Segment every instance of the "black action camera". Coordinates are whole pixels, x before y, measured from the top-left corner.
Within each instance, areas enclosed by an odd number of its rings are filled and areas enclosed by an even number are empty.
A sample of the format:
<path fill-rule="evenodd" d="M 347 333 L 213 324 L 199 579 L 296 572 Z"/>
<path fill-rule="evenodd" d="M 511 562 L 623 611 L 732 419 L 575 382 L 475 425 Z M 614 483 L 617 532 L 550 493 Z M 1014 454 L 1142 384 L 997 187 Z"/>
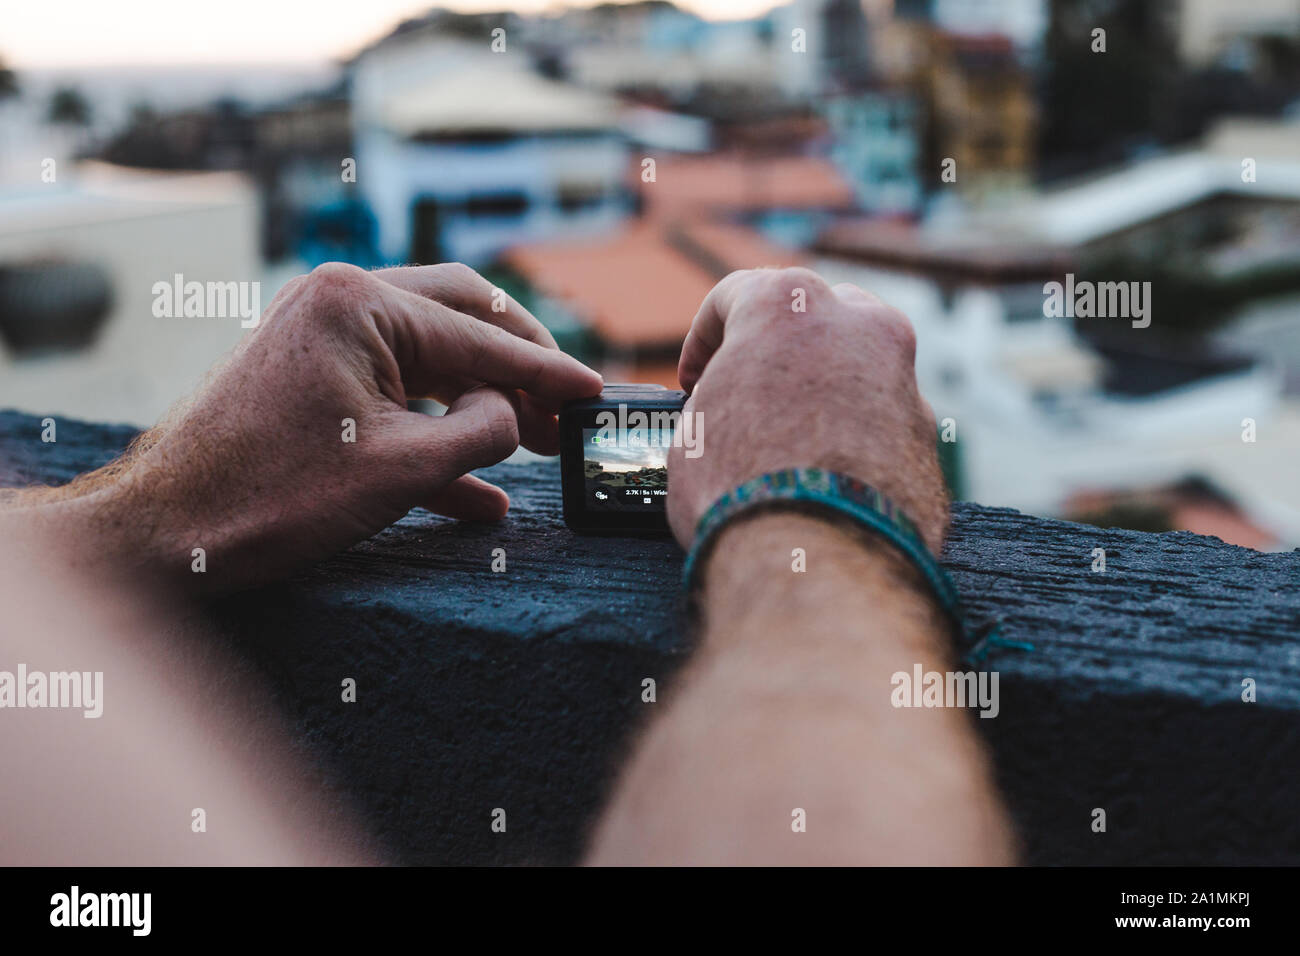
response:
<path fill-rule="evenodd" d="M 685 393 L 650 384 L 607 384 L 599 397 L 568 402 L 559 415 L 564 520 L 575 531 L 594 534 L 667 533 L 667 456 L 681 419 Z"/>

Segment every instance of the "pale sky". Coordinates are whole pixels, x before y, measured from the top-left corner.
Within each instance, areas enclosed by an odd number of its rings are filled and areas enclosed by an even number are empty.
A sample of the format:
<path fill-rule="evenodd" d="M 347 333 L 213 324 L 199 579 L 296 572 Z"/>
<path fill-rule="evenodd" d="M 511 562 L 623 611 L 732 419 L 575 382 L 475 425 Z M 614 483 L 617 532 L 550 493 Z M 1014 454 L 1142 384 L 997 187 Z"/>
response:
<path fill-rule="evenodd" d="M 39 67 L 125 65 L 316 62 L 353 53 L 367 42 L 381 36 L 400 21 L 439 5 L 464 10 L 495 10 L 507 7 L 522 12 L 539 12 L 557 5 L 552 0 L 332 0 L 45 0 L 4 0 L 0 21 L 0 54 L 11 67 Z M 777 0 L 685 0 L 681 4 L 709 18 L 728 19 L 750 16 L 774 6 Z"/>

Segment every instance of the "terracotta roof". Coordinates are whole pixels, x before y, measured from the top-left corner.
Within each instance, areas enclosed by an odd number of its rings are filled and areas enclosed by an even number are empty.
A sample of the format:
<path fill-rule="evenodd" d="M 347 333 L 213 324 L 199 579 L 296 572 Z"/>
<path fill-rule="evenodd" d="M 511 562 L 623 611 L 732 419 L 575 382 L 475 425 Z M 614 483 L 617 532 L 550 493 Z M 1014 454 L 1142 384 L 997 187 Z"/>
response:
<path fill-rule="evenodd" d="M 796 251 L 774 244 L 754 230 L 744 226 L 723 221 L 702 220 L 688 223 L 678 223 L 666 229 L 665 236 L 676 248 L 697 261 L 710 265 L 715 276 L 720 278 L 730 272 L 745 269 L 769 267 L 786 267 L 804 264 L 807 260 Z"/>
<path fill-rule="evenodd" d="M 1278 536 L 1251 520 L 1236 503 L 1200 479 L 1190 479 L 1171 485 L 1149 488 L 1109 490 L 1097 489 L 1076 491 L 1067 500 L 1065 514 L 1066 518 L 1087 520 L 1090 515 L 1126 505 L 1163 512 L 1171 528 L 1217 537 L 1224 542 L 1263 551 L 1275 549 L 1280 543 Z"/>
<path fill-rule="evenodd" d="M 660 384 L 671 389 L 677 389 L 681 388 L 677 373 L 678 362 L 674 360 L 658 360 L 634 361 L 621 377 L 630 382 Z"/>
<path fill-rule="evenodd" d="M 1174 508 L 1170 522 L 1176 529 L 1187 530 L 1197 534 L 1217 537 L 1224 542 L 1263 551 L 1274 550 L 1280 543 L 1277 536 L 1255 524 L 1235 509 L 1202 502 L 1188 502 Z"/>
<path fill-rule="evenodd" d="M 656 160 L 655 183 L 642 183 L 640 161 L 633 166 L 633 183 L 643 196 L 647 215 L 679 217 L 704 213 L 780 210 L 850 209 L 856 200 L 852 186 L 830 161 L 819 157 L 801 156 L 756 157 L 739 154 L 715 154 L 700 156 L 663 157 Z"/>
<path fill-rule="evenodd" d="M 724 274 L 742 268 L 795 265 L 803 261 L 798 255 L 774 245 L 752 230 L 732 224 L 708 222 L 678 224 L 639 219 L 614 234 L 584 241 L 546 242 L 516 247 L 505 253 L 504 262 L 522 275 L 535 290 L 564 303 L 608 345 L 625 348 L 673 346 L 681 343 L 705 295 Z"/>

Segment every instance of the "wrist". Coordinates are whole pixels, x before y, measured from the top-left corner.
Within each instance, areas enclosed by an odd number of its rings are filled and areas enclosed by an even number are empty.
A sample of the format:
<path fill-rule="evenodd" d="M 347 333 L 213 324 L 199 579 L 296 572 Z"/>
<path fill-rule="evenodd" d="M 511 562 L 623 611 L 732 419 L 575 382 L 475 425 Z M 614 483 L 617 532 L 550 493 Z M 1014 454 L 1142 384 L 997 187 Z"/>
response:
<path fill-rule="evenodd" d="M 883 537 L 849 522 L 839 523 L 794 511 L 770 510 L 740 516 L 723 528 L 701 571 L 699 606 L 710 641 L 744 640 L 747 635 L 762 633 L 806 634 L 815 631 L 838 631 L 882 619 L 907 622 L 906 626 L 880 632 L 880 640 L 924 645 L 928 649 L 949 649 L 950 621 L 917 568 Z"/>
<path fill-rule="evenodd" d="M 170 562 L 164 558 L 169 551 L 176 551 L 177 568 L 189 567 L 177 548 L 170 548 L 164 541 L 157 501 L 151 505 L 125 474 L 96 474 L 69 486 L 21 494 L 0 515 L 7 533 L 30 542 L 32 553 L 59 564 L 63 570 L 125 586 L 154 583 L 178 576 L 168 573 Z"/>

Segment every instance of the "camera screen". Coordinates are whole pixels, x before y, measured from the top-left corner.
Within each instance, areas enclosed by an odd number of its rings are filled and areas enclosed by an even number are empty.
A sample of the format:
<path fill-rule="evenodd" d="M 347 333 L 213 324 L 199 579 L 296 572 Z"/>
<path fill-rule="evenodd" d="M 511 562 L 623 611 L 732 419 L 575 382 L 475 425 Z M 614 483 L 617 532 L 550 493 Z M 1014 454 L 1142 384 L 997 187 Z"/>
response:
<path fill-rule="evenodd" d="M 662 511 L 665 506 L 667 491 L 667 455 L 672 442 L 673 430 L 655 428 L 611 429 L 583 428 L 585 490 L 587 509 L 595 511 Z"/>

